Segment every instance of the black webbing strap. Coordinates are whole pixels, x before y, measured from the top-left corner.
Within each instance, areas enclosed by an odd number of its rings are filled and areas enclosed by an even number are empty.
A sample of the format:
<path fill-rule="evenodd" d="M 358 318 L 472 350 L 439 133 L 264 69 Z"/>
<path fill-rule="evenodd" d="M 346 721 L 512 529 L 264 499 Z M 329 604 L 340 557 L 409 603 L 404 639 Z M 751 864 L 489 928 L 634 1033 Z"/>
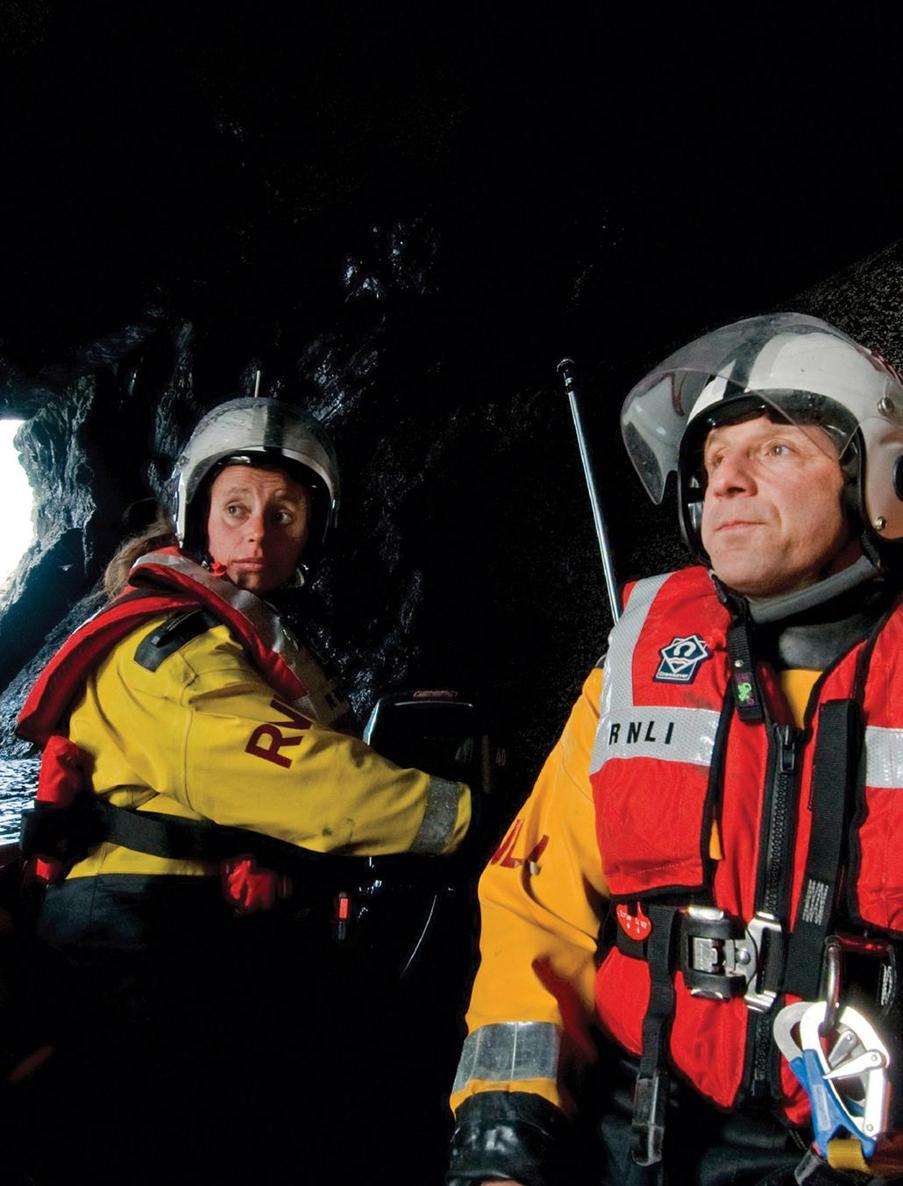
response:
<path fill-rule="evenodd" d="M 675 994 L 672 969 L 672 953 L 677 921 L 680 915 L 679 909 L 673 906 L 651 905 L 647 912 L 653 927 L 647 940 L 647 957 L 650 973 L 650 997 L 642 1028 L 643 1051 L 636 1083 L 632 1121 L 632 1159 L 640 1166 L 649 1167 L 661 1163 L 669 1085 L 667 1066 L 667 1041 L 675 1004 Z"/>
<path fill-rule="evenodd" d="M 124 847 L 173 859 L 219 861 L 240 856 L 252 856 L 263 866 L 288 873 L 301 878 L 328 881 L 334 877 L 344 880 L 361 875 L 364 870 L 378 870 L 399 879 L 419 883 L 432 877 L 446 877 L 443 860 L 431 854 L 395 853 L 372 857 L 321 852 L 296 845 L 247 829 L 225 826 L 144 811 L 138 812 L 116 807 L 102 800 L 103 813 L 107 824 L 107 839 Z"/>
<path fill-rule="evenodd" d="M 751 624 L 744 618 L 734 623 L 727 632 L 727 641 L 731 687 L 739 718 L 744 722 L 759 723 L 764 720 L 763 702 L 756 675 L 751 642 Z"/>
<path fill-rule="evenodd" d="M 78 795 L 71 806 L 64 807 L 37 801 L 31 807 L 22 811 L 19 840 L 20 852 L 26 860 L 36 857 L 51 858 L 65 862 L 69 866 L 80 860 L 104 840 L 106 831 L 99 801 L 85 795 Z"/>
<path fill-rule="evenodd" d="M 168 859 L 216 862 L 239 853 L 257 851 L 258 842 L 265 847 L 272 846 L 274 858 L 277 847 L 284 861 L 288 846 L 255 833 L 232 828 L 221 828 L 205 822 L 117 807 L 98 797 L 83 792 L 68 806 L 38 802 L 22 813 L 20 848 L 26 858 L 39 855 L 63 860 L 70 864 L 82 859 L 99 844 L 106 841 L 137 851 Z"/>
<path fill-rule="evenodd" d="M 855 700 L 831 700 L 820 707 L 811 794 L 811 829 L 802 891 L 790 943 L 783 989 L 807 1001 L 818 997 L 825 940 L 832 926 L 838 883 L 844 863 L 842 853 L 850 805 L 855 786 L 863 737 L 861 712 Z"/>
<path fill-rule="evenodd" d="M 251 856 L 263 866 L 288 873 L 304 880 L 328 881 L 334 877 L 346 879 L 361 875 L 362 871 L 376 869 L 399 878 L 421 883 L 431 876 L 443 876 L 442 860 L 431 855 L 403 853 L 369 857 L 317 852 L 248 829 L 221 826 L 210 822 L 118 807 L 88 793 L 79 795 L 70 807 L 38 803 L 22 813 L 21 851 L 25 857 L 40 856 L 62 859 L 69 868 L 104 841 L 166 859 L 215 863 L 241 856 Z"/>
<path fill-rule="evenodd" d="M 166 859 L 217 862 L 244 852 L 257 854 L 259 846 L 274 846 L 273 857 L 278 853 L 284 862 L 286 857 L 279 842 L 255 833 L 153 812 L 139 812 L 114 806 L 101 799 L 98 804 L 105 824 L 105 840 L 120 846 Z"/>
<path fill-rule="evenodd" d="M 627 935 L 621 926 L 616 925 L 615 934 L 615 945 L 622 954 L 630 958 L 645 961 L 648 957 L 647 945 L 648 940 L 633 939 Z"/>

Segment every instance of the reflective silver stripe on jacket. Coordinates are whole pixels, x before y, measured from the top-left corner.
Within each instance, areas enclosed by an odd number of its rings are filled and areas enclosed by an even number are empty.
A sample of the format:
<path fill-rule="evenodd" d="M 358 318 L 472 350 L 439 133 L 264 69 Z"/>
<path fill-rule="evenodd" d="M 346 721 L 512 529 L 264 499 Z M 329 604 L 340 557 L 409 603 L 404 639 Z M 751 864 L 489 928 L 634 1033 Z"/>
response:
<path fill-rule="evenodd" d="M 709 709 L 654 706 L 635 706 L 633 694 L 633 663 L 635 650 L 653 603 L 671 573 L 639 581 L 632 592 L 623 616 L 610 635 L 608 652 L 603 665 L 603 685 L 599 721 L 588 771 L 594 774 L 608 758 L 642 757 L 705 766 L 710 766 L 720 714 Z"/>
<path fill-rule="evenodd" d="M 611 713 L 600 720 L 590 764 L 590 773 L 595 773 L 607 759 L 639 757 L 707 766 L 711 763 L 719 720 L 719 712 L 704 709 L 645 706 L 634 710 Z"/>
<path fill-rule="evenodd" d="M 542 1078 L 556 1080 L 560 1053 L 561 1032 L 558 1026 L 549 1022 L 510 1022 L 485 1025 L 472 1032 L 464 1043 L 452 1091 L 457 1093 L 473 1080 L 504 1083 Z"/>
<path fill-rule="evenodd" d="M 461 790 L 458 783 L 431 776 L 428 787 L 426 810 L 420 827 L 410 848 L 410 852 L 429 853 L 440 853 L 446 848 L 452 837 L 456 820 Z"/>
<path fill-rule="evenodd" d="M 889 789 L 903 788 L 903 729 L 868 726 L 865 730 L 865 785 L 876 788 Z"/>
<path fill-rule="evenodd" d="M 609 713 L 633 708 L 633 656 L 652 604 L 671 573 L 661 575 L 639 581 L 634 588 L 620 621 L 610 633 L 608 650 L 603 667 L 603 690 L 601 706 L 603 716 Z"/>
<path fill-rule="evenodd" d="M 274 611 L 252 592 L 238 588 L 232 582 L 216 576 L 185 556 L 161 552 L 153 552 L 139 558 L 133 566 L 132 572 L 151 565 L 174 570 L 207 589 L 216 597 L 225 602 L 246 619 L 265 647 L 280 656 L 306 688 L 306 694 L 293 702 L 303 713 L 320 724 L 330 725 L 344 715 L 347 706 L 337 693 L 333 682 L 328 680 L 311 654 L 295 640 Z"/>

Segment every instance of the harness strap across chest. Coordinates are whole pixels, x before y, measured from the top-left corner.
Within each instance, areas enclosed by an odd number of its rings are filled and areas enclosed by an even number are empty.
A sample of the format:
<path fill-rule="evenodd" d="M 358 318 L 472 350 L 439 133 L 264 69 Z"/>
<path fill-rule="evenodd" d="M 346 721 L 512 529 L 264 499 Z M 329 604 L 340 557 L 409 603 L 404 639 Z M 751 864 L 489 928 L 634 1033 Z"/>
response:
<path fill-rule="evenodd" d="M 647 1165 L 660 1144 L 660 1085 L 672 1061 L 701 1093 L 726 1108 L 745 1098 L 780 1098 L 792 1122 L 805 1122 L 805 1102 L 794 1095 L 771 1038 L 771 1020 L 783 997 L 819 998 L 826 939 L 836 930 L 866 932 L 876 925 L 888 936 L 863 955 L 854 935 L 843 938 L 870 969 L 851 965 L 851 982 L 885 1006 L 889 1000 L 894 941 L 903 931 L 902 913 L 893 895 L 895 859 L 881 839 L 895 833 L 899 815 L 901 703 L 888 681 L 900 644 L 901 612 L 892 606 L 866 639 L 863 632 L 814 685 L 804 729 L 793 725 L 774 673 L 734 633 L 727 613 L 696 569 L 639 583 L 612 638 L 591 769 L 602 859 L 612 892 L 617 950 L 605 957 L 596 979 L 601 1024 L 626 1049 L 643 1057 L 634 1126 L 635 1156 Z M 722 859 L 714 860 L 707 845 L 714 818 L 724 846 Z M 621 957 L 645 962 L 649 976 L 628 969 Z M 694 750 L 691 740 L 705 734 L 706 745 Z"/>

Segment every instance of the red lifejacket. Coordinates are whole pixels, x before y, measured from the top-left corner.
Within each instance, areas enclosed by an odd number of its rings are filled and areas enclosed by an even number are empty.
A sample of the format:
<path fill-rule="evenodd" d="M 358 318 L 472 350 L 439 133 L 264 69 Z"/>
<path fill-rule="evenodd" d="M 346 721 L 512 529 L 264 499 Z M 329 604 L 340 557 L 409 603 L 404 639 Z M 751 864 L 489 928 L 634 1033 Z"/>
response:
<path fill-rule="evenodd" d="M 130 583 L 122 595 L 89 619 L 72 634 L 44 668 L 32 688 L 18 718 L 17 733 L 43 747 L 36 801 L 68 808 L 84 788 L 84 756 L 65 734 L 65 719 L 89 675 L 122 639 L 148 620 L 165 613 L 204 608 L 227 625 L 275 693 L 320 723 L 332 723 L 345 709 L 311 656 L 294 640 L 275 615 L 258 597 L 201 568 L 172 547 L 142 556 L 130 571 Z M 232 862 L 223 870 L 228 899 L 248 910 L 271 904 L 276 890 L 275 875 L 255 867 L 251 861 Z M 56 880 L 62 871 L 58 860 L 38 859 L 35 873 L 44 880 Z"/>
<path fill-rule="evenodd" d="M 600 721 L 591 764 L 598 840 L 606 877 L 615 903 L 692 898 L 707 901 L 747 925 L 756 913 L 764 812 L 769 811 L 769 735 L 765 724 L 741 721 L 733 707 L 727 646 L 730 617 L 704 569 L 693 568 L 637 583 L 612 637 L 605 667 Z M 858 699 L 865 723 L 863 775 L 848 850 L 847 911 L 857 924 L 893 937 L 903 936 L 903 773 L 903 684 L 895 678 L 903 635 L 903 614 L 898 606 L 872 638 L 853 647 L 815 684 L 801 741 L 789 850 L 785 861 L 787 916 L 780 920 L 788 933 L 798 916 L 812 821 L 813 756 L 818 740 L 822 707 L 830 701 Z M 670 1060 L 697 1089 L 720 1106 L 733 1107 L 742 1092 L 752 1033 L 749 1011 L 742 997 L 721 1001 L 691 996 L 679 970 L 674 977 L 676 1000 L 670 1034 Z M 604 1028 L 631 1053 L 642 1054 L 642 1029 L 649 999 L 649 964 L 613 947 L 599 968 L 596 984 L 597 1009 Z M 775 725 L 790 724 L 791 718 L 772 671 L 763 663 L 756 668 L 759 688 Z M 785 1111 L 798 1123 L 808 1110 L 802 1090 L 785 1064 L 781 1076 Z M 708 848 L 713 818 L 718 820 L 724 859 L 711 861 Z"/>
<path fill-rule="evenodd" d="M 278 695 L 323 724 L 339 718 L 343 707 L 310 655 L 292 637 L 261 599 L 210 573 L 171 547 L 142 556 L 130 571 L 130 584 L 122 595 L 85 622 L 67 640 L 42 671 L 28 695 L 17 722 L 18 734 L 42 746 L 58 727 L 89 674 L 119 641 L 145 621 L 165 612 L 206 608 L 227 625 L 242 645 L 253 663 Z"/>

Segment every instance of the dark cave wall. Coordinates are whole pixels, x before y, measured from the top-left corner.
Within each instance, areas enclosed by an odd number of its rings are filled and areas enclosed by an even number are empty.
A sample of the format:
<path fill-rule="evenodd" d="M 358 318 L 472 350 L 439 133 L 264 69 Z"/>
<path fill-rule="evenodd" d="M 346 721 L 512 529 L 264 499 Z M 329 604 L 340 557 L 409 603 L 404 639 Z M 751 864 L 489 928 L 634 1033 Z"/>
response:
<path fill-rule="evenodd" d="M 180 444 L 203 408 L 251 388 L 259 366 L 265 392 L 301 402 L 330 425 L 346 478 L 341 526 L 310 595 L 309 630 L 364 712 L 378 689 L 406 684 L 455 685 L 478 692 L 493 708 L 511 756 L 506 796 L 520 798 L 562 722 L 585 669 L 603 649 L 609 618 L 577 453 L 553 366 L 566 353 L 581 363 L 587 415 L 622 580 L 683 562 L 670 508 L 651 507 L 624 457 L 617 422 L 622 396 L 644 369 L 705 328 L 782 304 L 825 315 L 901 362 L 899 250 L 872 253 L 898 237 L 901 157 L 882 129 L 898 104 L 897 23 L 859 10 L 813 24 L 806 13 L 757 13 L 728 22 L 682 6 L 654 14 L 587 6 L 528 19 L 494 10 L 269 5 L 264 11 L 224 0 L 212 20 L 202 7 L 126 6 L 91 0 L 75 8 L 45 0 L 17 0 L 0 30 L 0 101 L 13 116 L 0 131 L 0 233 L 8 282 L 0 296 L 0 414 L 27 418 L 19 440 L 39 494 L 38 538 L 7 594 L 0 638 L 0 749 L 11 752 L 15 709 L 44 652 L 96 602 L 88 598 L 137 501 L 160 493 Z M 835 63 L 843 63 L 844 86 L 824 85 Z"/>
<path fill-rule="evenodd" d="M 0 625 L 1 683 L 10 686 L 1 708 L 6 750 L 22 752 L 12 737 L 12 720 L 24 691 L 49 649 L 96 601 L 91 600 L 58 627 L 72 605 L 93 586 L 121 535 L 129 504 L 161 493 L 180 445 L 203 408 L 253 387 L 255 369 L 262 366 L 263 392 L 298 401 L 326 421 L 335 437 L 344 473 L 341 524 L 312 591 L 309 626 L 313 641 L 340 670 L 362 715 L 379 689 L 414 683 L 472 688 L 496 704 L 507 651 L 521 645 L 509 583 L 512 547 L 523 521 L 534 534 L 543 513 L 543 477 L 549 458 L 540 392 L 496 392 L 452 367 L 436 341 L 436 292 L 427 282 L 435 241 L 419 224 L 368 232 L 369 255 L 344 253 L 335 258 L 334 291 L 324 302 L 333 318 L 261 341 L 258 331 L 226 333 L 213 317 L 191 324 L 160 313 L 91 347 L 66 367 L 45 367 L 37 383 L 6 369 L 0 408 L 5 415 L 34 413 L 19 439 L 38 496 L 38 541 L 17 579 Z"/>
<path fill-rule="evenodd" d="M 206 317 L 191 324 L 161 310 L 86 350 L 82 357 L 27 381 L 7 366 L 0 392 L 0 414 L 27 417 L 18 445 L 37 492 L 37 539 L 10 588 L 0 626 L 0 718 L 4 753 L 24 753 L 12 734 L 13 718 L 46 653 L 98 602 L 91 592 L 124 529 L 130 503 L 161 492 L 180 444 L 203 408 L 253 388 L 255 369 L 262 366 L 264 392 L 297 401 L 326 421 L 335 437 L 345 477 L 340 528 L 312 588 L 308 612 L 310 639 L 339 671 L 361 716 L 381 689 L 404 686 L 451 686 L 471 690 L 489 706 L 510 755 L 505 802 L 520 800 L 564 719 L 585 670 L 604 648 L 609 619 L 598 556 L 565 399 L 555 384 L 553 362 L 526 387 L 475 371 L 435 329 L 441 297 L 430 277 L 443 246 L 421 224 L 370 235 L 370 254 L 338 256 L 323 321 L 273 333 L 269 343 Z M 661 336 L 653 354 L 638 358 L 629 344 L 581 377 L 587 415 L 621 580 L 683 563 L 670 504 L 658 510 L 648 503 L 623 454 L 617 422 L 620 399 L 634 379 L 678 341 Z M 903 364 L 903 249 L 893 246 L 781 305 L 825 316 L 897 364 Z"/>
<path fill-rule="evenodd" d="M 538 14 L 484 6 L 266 5 L 115 5 L 106 0 L 14 0 L 0 26 L 0 161 L 0 238 L 6 283 L 0 291 L 0 415 L 27 419 L 18 439 L 38 495 L 38 537 L 0 608 L 0 756 L 25 752 L 12 731 L 16 712 L 45 657 L 100 603 L 95 588 L 109 553 L 162 490 L 179 447 L 203 408 L 251 390 L 259 367 L 265 393 L 296 401 L 323 418 L 335 437 L 345 477 L 341 523 L 310 592 L 306 629 L 364 714 L 379 690 L 401 686 L 458 686 L 488 704 L 510 757 L 499 795 L 482 817 L 478 848 L 485 851 L 525 794 L 610 626 L 597 550 L 566 402 L 553 377 L 561 355 L 575 357 L 621 580 L 682 564 L 673 507 L 649 504 L 623 452 L 617 418 L 624 394 L 646 368 L 704 329 L 778 306 L 822 314 L 903 364 L 903 252 L 897 246 L 903 158 L 884 128 L 899 104 L 899 24 L 888 11 L 844 10 L 835 18 L 784 9 L 717 16 L 710 8 L 576 5 Z M 441 1102 L 456 1060 L 474 926 L 461 897 L 457 930 L 467 950 L 433 947 L 404 1038 L 424 1061 L 391 1109 L 405 1119 L 418 1101 L 429 1111 L 432 1181 L 442 1180 Z M 471 882 L 478 854 L 457 878 Z"/>

